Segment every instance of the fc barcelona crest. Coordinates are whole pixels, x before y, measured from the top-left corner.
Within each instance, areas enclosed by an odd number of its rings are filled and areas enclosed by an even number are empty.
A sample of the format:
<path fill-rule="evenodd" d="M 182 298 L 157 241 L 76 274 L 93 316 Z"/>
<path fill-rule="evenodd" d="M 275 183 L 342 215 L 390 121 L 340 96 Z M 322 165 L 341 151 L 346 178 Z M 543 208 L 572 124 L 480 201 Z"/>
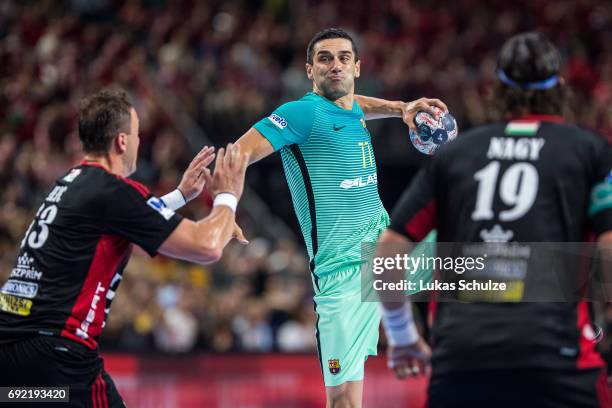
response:
<path fill-rule="evenodd" d="M 328 367 L 331 374 L 337 374 L 340 372 L 341 368 L 340 364 L 339 359 L 331 359 L 329 360 L 328 361 Z"/>

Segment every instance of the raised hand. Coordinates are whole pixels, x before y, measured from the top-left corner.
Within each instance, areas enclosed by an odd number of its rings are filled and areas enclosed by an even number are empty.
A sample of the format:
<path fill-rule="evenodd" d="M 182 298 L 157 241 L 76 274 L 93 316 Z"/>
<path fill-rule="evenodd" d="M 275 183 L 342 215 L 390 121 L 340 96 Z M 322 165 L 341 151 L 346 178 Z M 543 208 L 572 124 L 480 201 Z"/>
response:
<path fill-rule="evenodd" d="M 198 196 L 206 185 L 210 182 L 210 170 L 206 167 L 215 159 L 214 147 L 204 146 L 191 162 L 183 175 L 178 187 L 178 188 L 186 201 L 190 201 Z"/>
<path fill-rule="evenodd" d="M 403 103 L 402 108 L 402 119 L 413 131 L 417 131 L 416 125 L 414 121 L 416 114 L 420 111 L 425 111 L 435 117 L 435 112 L 433 107 L 439 108 L 448 113 L 448 108 L 441 100 L 433 98 L 420 98 L 420 99 L 410 102 Z"/>
<path fill-rule="evenodd" d="M 210 186 L 211 193 L 215 196 L 220 193 L 231 193 L 239 199 L 243 191 L 245 174 L 248 163 L 248 155 L 241 153 L 240 145 L 229 143 L 226 149 L 220 148 L 217 155 L 214 172 Z"/>

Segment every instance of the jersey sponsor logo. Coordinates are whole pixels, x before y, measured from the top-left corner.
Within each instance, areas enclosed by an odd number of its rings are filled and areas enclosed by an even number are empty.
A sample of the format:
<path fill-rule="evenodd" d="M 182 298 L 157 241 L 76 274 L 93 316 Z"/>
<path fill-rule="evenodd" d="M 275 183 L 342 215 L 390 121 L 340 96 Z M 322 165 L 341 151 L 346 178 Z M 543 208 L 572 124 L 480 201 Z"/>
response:
<path fill-rule="evenodd" d="M 31 300 L 18 297 L 1 293 L 0 294 L 0 310 L 5 312 L 14 314 L 22 316 L 29 316 L 32 305 L 33 304 Z"/>
<path fill-rule="evenodd" d="M 541 138 L 519 138 L 519 139 L 504 137 L 493 137 L 490 141 L 489 148 L 487 154 L 487 158 L 492 159 L 517 160 L 530 160 L 534 161 L 539 159 L 540 152 L 545 143 L 545 139 Z"/>
<path fill-rule="evenodd" d="M 147 204 L 161 215 L 164 219 L 169 220 L 175 213 L 174 211 L 167 207 L 166 206 L 164 202 L 159 198 L 155 197 L 151 197 L 147 202 Z"/>
<path fill-rule="evenodd" d="M 346 125 L 340 126 L 338 126 L 334 124 L 333 126 L 333 130 L 335 131 L 339 131 L 346 127 Z"/>
<path fill-rule="evenodd" d="M 372 184 L 377 184 L 377 174 L 375 173 L 364 177 L 359 177 L 352 179 L 346 179 L 341 182 L 340 185 L 341 188 L 347 190 L 353 188 L 365 187 Z"/>
<path fill-rule="evenodd" d="M 17 258 L 17 267 L 20 268 L 30 268 L 34 262 L 34 258 L 30 257 L 26 250 L 22 255 Z"/>
<path fill-rule="evenodd" d="M 34 258 L 30 257 L 26 251 L 22 255 L 17 258 L 17 264 L 15 268 L 11 270 L 10 278 L 26 278 L 32 280 L 40 280 L 42 277 L 42 272 L 36 270 L 32 268 L 34 260 Z"/>
<path fill-rule="evenodd" d="M 88 330 L 90 326 L 94 321 L 96 316 L 96 312 L 98 308 L 98 303 L 102 297 L 99 292 L 104 292 L 105 288 L 102 286 L 101 282 L 98 282 L 96 290 L 92 299 L 91 305 L 85 320 L 81 322 L 80 328 L 76 328 L 76 334 L 80 337 L 84 339 L 88 339 L 89 337 Z"/>
<path fill-rule="evenodd" d="M 339 359 L 329 359 L 328 362 L 328 366 L 330 373 L 334 375 L 338 374 L 341 370 L 340 362 Z"/>
<path fill-rule="evenodd" d="M 287 121 L 282 117 L 276 114 L 271 114 L 268 118 L 274 125 L 281 129 L 284 129 L 287 125 Z"/>
<path fill-rule="evenodd" d="M 504 230 L 499 224 L 495 224 L 490 230 L 482 229 L 480 233 L 480 237 L 482 238 L 484 242 L 509 242 L 513 237 L 515 233 L 511 230 Z"/>
<path fill-rule="evenodd" d="M 26 298 L 33 298 L 36 296 L 38 289 L 38 284 L 34 283 L 26 282 L 17 280 L 9 279 L 3 286 L 0 290 L 3 293 L 9 295 L 14 295 Z"/>
<path fill-rule="evenodd" d="M 10 276 L 12 278 L 24 278 L 32 280 L 40 280 L 42 277 L 42 272 L 33 269 L 29 269 L 16 267 L 16 268 L 12 269 Z"/>
<path fill-rule="evenodd" d="M 69 183 L 73 182 L 81 173 L 83 171 L 80 169 L 72 169 L 62 180 Z"/>

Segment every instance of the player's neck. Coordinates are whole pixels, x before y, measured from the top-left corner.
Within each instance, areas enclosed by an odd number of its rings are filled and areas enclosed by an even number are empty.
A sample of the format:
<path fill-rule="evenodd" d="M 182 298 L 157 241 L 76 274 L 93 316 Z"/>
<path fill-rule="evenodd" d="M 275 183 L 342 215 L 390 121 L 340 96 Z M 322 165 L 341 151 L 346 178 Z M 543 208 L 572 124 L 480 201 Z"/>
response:
<path fill-rule="evenodd" d="M 323 92 L 315 85 L 312 92 L 326 99 L 335 104 L 341 108 L 347 110 L 352 110 L 354 99 L 354 93 L 352 92 L 344 96 L 334 100 L 329 98 L 325 96 Z"/>
<path fill-rule="evenodd" d="M 105 168 L 110 173 L 124 177 L 126 177 L 125 170 L 125 166 L 120 158 L 114 157 L 110 154 L 90 154 L 86 154 L 83 160 L 91 163 L 95 163 Z"/>
<path fill-rule="evenodd" d="M 333 102 L 337 105 L 343 109 L 350 110 L 352 110 L 354 99 L 354 95 L 355 94 L 352 93 L 348 94 L 343 97 L 339 98 L 334 101 Z"/>

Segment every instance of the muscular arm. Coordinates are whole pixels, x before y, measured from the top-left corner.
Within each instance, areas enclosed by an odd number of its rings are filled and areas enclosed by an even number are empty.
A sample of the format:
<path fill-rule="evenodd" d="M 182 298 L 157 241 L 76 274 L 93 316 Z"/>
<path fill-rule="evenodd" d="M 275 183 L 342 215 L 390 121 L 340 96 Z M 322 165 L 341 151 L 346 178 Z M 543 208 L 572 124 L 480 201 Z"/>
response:
<path fill-rule="evenodd" d="M 254 128 L 251 128 L 237 140 L 236 144 L 240 146 L 243 153 L 247 155 L 249 165 L 258 161 L 268 156 L 274 152 L 274 148 L 271 144 L 259 131 Z"/>
<path fill-rule="evenodd" d="M 197 222 L 192 221 L 184 218 L 179 225 L 160 247 L 157 251 L 164 255 L 200 264 L 209 264 L 218 261 L 221 256 L 223 249 L 233 236 L 235 217 L 234 213 L 228 206 L 218 206 L 213 208 L 212 212 L 205 218 Z"/>
<path fill-rule="evenodd" d="M 358 103 L 364 112 L 366 120 L 389 118 L 396 117 L 401 118 L 403 113 L 402 109 L 403 101 L 390 101 L 383 99 L 359 95 L 355 95 L 355 99 Z"/>
<path fill-rule="evenodd" d="M 355 95 L 355 99 L 362 109 L 365 115 L 366 120 L 396 117 L 400 118 L 412 129 L 416 131 L 416 126 L 414 122 L 414 118 L 419 111 L 424 111 L 434 115 L 434 106 L 448 112 L 447 106 L 443 102 L 438 99 L 422 98 L 411 102 L 395 101 L 390 101 L 382 99 L 360 95 Z"/>
<path fill-rule="evenodd" d="M 209 216 L 197 222 L 185 219 L 181 222 L 175 230 L 161 246 L 158 251 L 164 255 L 202 264 L 214 263 L 220 259 L 223 249 L 234 235 L 235 231 L 235 215 L 228 207 L 224 206 L 214 207 Z M 250 128 L 236 143 L 241 153 L 245 158 L 247 165 L 262 159 L 273 153 L 274 149 L 268 140 L 256 129 Z M 238 230 L 239 239 L 242 233 Z"/>
<path fill-rule="evenodd" d="M 223 250 L 232 237 L 236 236 L 241 242 L 246 243 L 241 231 L 235 224 L 235 207 L 242 194 L 248 157 L 242 151 L 241 146 L 229 144 L 226 151 L 222 148 L 218 151 L 214 174 L 211 181 L 210 191 L 216 197 L 211 213 L 203 219 L 196 222 L 189 220 L 183 219 L 176 228 L 158 249 L 158 252 L 168 256 L 202 264 L 206 264 L 218 261 L 221 256 Z"/>

